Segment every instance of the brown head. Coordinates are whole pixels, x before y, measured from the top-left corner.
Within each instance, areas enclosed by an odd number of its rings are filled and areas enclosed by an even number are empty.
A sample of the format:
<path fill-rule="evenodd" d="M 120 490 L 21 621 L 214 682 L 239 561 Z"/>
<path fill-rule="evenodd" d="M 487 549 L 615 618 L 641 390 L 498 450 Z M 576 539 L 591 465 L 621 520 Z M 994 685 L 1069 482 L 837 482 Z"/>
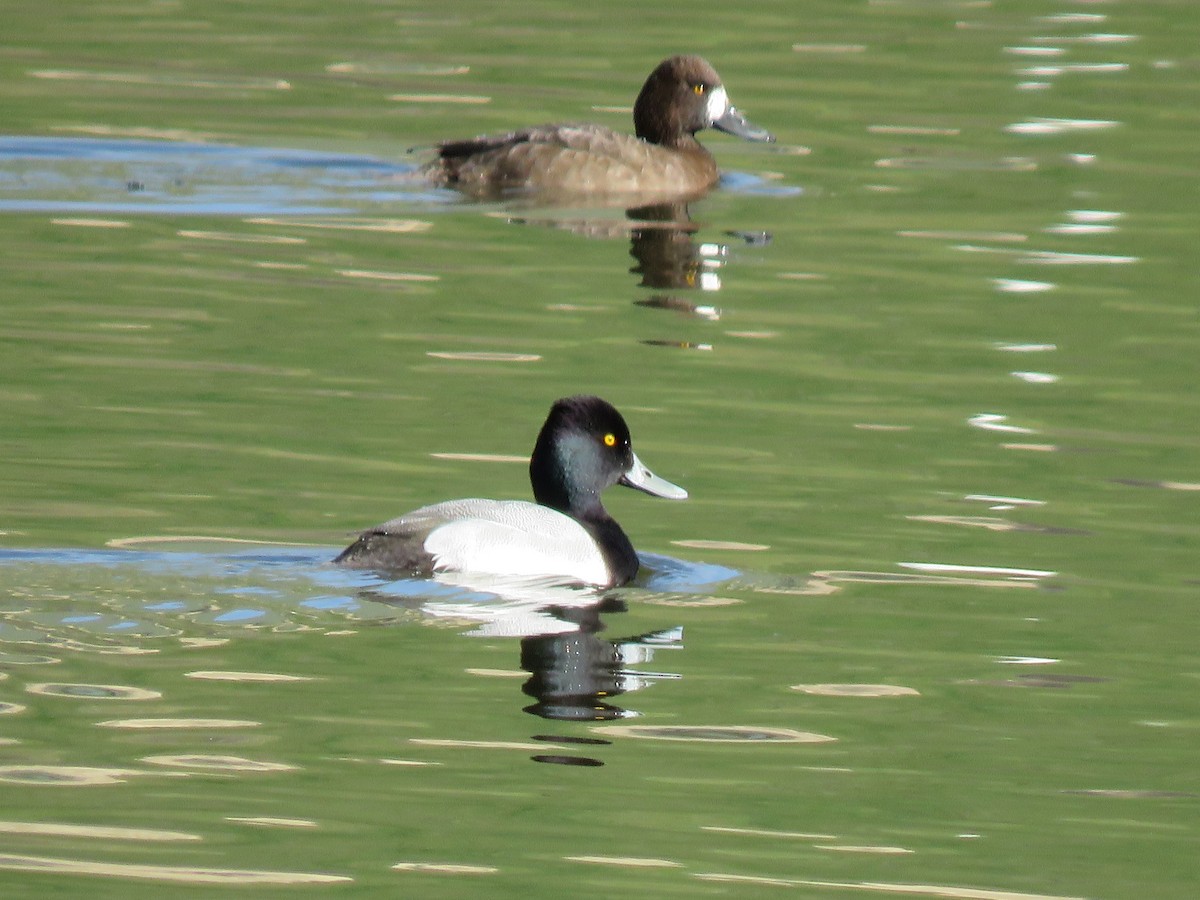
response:
<path fill-rule="evenodd" d="M 673 56 L 660 63 L 648 77 L 637 98 L 634 108 L 634 120 L 637 137 L 669 148 L 694 140 L 694 133 L 710 126 L 753 141 L 774 141 L 771 134 L 750 124 L 729 102 L 725 89 L 717 72 L 706 60 L 694 55 Z"/>

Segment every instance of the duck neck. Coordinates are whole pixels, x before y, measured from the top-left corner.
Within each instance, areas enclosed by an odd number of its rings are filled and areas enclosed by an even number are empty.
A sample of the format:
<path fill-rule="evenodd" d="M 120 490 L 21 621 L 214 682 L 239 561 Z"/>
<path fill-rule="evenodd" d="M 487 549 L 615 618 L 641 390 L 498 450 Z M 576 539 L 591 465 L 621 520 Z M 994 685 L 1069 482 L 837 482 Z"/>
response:
<path fill-rule="evenodd" d="M 593 538 L 599 548 L 611 577 L 610 586 L 618 586 L 629 582 L 638 572 L 639 562 L 635 551 L 628 537 L 617 522 L 597 503 L 597 511 L 592 511 L 585 515 L 576 517 Z"/>
<path fill-rule="evenodd" d="M 636 136 L 645 141 L 670 149 L 677 150 L 702 146 L 692 133 L 682 128 L 676 123 L 668 122 L 658 118 L 652 118 L 647 120 L 635 119 L 635 128 Z"/>
<path fill-rule="evenodd" d="M 573 435 L 557 436 L 549 419 L 539 436 L 530 459 L 529 472 L 531 484 L 536 502 L 578 519 L 597 511 L 599 515 L 606 516 L 599 495 L 600 486 L 592 485 L 572 476 L 572 472 L 587 472 L 594 461 L 588 442 Z"/>
<path fill-rule="evenodd" d="M 581 508 L 590 505 L 573 494 L 563 468 L 555 463 L 552 449 L 544 446 L 540 437 L 530 462 L 530 478 L 535 500 L 539 504 L 573 516 L 572 508 L 579 503 Z M 600 506 L 599 497 L 593 497 L 592 501 L 596 506 Z"/>
<path fill-rule="evenodd" d="M 611 585 L 616 586 L 630 581 L 637 573 L 639 566 L 637 555 L 629 539 L 620 526 L 605 510 L 598 492 L 571 487 L 562 467 L 552 463 L 550 454 L 535 448 L 530 466 L 531 480 L 535 499 L 538 504 L 558 511 L 578 521 L 595 541 L 605 561 L 607 569 L 611 575 Z"/>
<path fill-rule="evenodd" d="M 635 104 L 634 111 L 635 135 L 642 140 L 668 148 L 677 149 L 698 144 L 692 132 L 678 113 L 669 109 L 663 109 L 654 96 L 651 84 L 647 83 Z"/>

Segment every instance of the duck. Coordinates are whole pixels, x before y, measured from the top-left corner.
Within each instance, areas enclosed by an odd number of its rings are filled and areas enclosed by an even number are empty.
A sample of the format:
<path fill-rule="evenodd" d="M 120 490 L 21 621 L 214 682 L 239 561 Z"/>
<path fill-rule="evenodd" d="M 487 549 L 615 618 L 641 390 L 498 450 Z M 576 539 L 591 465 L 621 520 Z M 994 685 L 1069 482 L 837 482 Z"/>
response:
<path fill-rule="evenodd" d="M 366 530 L 333 561 L 337 565 L 358 569 L 372 569 L 404 576 L 428 576 L 443 572 L 518 578 L 550 577 L 605 588 L 629 583 L 638 573 L 639 561 L 630 539 L 601 503 L 601 492 L 617 483 L 664 499 L 687 500 L 688 491 L 654 474 L 633 451 L 628 425 L 612 404 L 596 396 L 581 395 L 555 400 L 536 440 L 528 468 L 535 502 L 470 498 L 442 502 L 423 507 Z"/>
<path fill-rule="evenodd" d="M 520 193 L 564 195 L 637 195 L 660 198 L 701 196 L 717 183 L 720 174 L 712 154 L 696 140 L 695 133 L 709 127 L 752 141 L 772 142 L 772 134 L 752 124 L 731 104 L 721 78 L 711 64 L 697 55 L 675 55 L 664 60 L 649 74 L 634 104 L 635 136 L 594 124 L 548 124 L 495 135 L 439 143 L 436 157 L 421 170 L 428 181 L 479 197 L 495 197 Z"/>

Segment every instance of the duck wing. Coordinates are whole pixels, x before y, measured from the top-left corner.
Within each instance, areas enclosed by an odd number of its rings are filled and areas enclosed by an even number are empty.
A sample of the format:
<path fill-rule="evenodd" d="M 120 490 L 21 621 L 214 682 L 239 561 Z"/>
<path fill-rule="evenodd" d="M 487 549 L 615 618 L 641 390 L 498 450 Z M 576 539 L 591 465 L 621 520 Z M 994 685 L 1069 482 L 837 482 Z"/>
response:
<path fill-rule="evenodd" d="M 435 180 L 475 194 L 488 195 L 510 190 L 553 190 L 565 193 L 623 193 L 646 189 L 648 176 L 669 184 L 680 177 L 678 160 L 660 147 L 596 124 L 546 125 L 502 134 L 440 144 L 439 155 L 426 170 Z"/>
<path fill-rule="evenodd" d="M 418 574 L 447 571 L 516 576 L 562 576 L 593 584 L 606 584 L 609 580 L 608 566 L 593 537 L 574 518 L 530 502 L 465 499 L 429 505 L 365 531 L 334 562 L 358 568 L 374 568 Z"/>
<path fill-rule="evenodd" d="M 545 146 L 613 154 L 623 141 L 638 141 L 638 139 L 595 124 L 549 124 L 521 129 L 498 135 L 484 135 L 469 139 L 443 142 L 437 145 L 439 155 L 445 159 L 459 159 L 498 150 L 512 149 L 524 145 Z"/>

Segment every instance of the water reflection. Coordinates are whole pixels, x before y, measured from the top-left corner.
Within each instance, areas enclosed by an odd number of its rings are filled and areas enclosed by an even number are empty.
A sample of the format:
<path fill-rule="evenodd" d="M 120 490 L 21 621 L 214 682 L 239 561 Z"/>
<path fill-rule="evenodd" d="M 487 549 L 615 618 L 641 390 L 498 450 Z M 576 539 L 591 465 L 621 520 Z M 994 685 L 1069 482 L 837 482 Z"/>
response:
<path fill-rule="evenodd" d="M 500 584 L 491 579 L 486 588 L 492 595 L 468 594 L 442 600 L 429 600 L 429 581 L 407 580 L 362 592 L 364 601 L 417 609 L 423 617 L 476 626 L 463 634 L 476 637 L 519 637 L 520 668 L 531 676 L 522 684 L 522 692 L 536 702 L 524 707 L 525 712 L 550 720 L 598 722 L 632 717 L 639 714 L 613 702 L 614 698 L 658 682 L 681 677 L 676 673 L 636 671 L 629 667 L 653 660 L 656 649 L 682 649 L 682 627 L 673 627 L 616 639 L 600 636 L 606 629 L 605 616 L 626 612 L 628 607 L 621 597 L 573 585 L 549 584 L 528 579 Z M 593 765 L 578 758 L 546 758 L 537 761 L 576 765 Z M 447 572 L 435 580 L 446 578 L 459 587 L 466 587 L 461 578 Z M 399 592 L 411 587 L 422 592 L 407 596 Z M 475 591 L 485 589 L 476 582 Z"/>
<path fill-rule="evenodd" d="M 521 689 L 537 702 L 525 707 L 526 712 L 548 719 L 572 721 L 608 721 L 638 715 L 612 702 L 613 698 L 665 679 L 681 677 L 673 673 L 631 671 L 627 666 L 652 660 L 656 649 L 682 647 L 682 628 L 674 628 L 613 640 L 599 636 L 605 628 L 601 613 L 626 612 L 625 602 L 609 596 L 597 606 L 555 611 L 558 616 L 577 625 L 577 630 L 566 633 L 545 634 L 527 637 L 521 640 L 520 665 L 531 675 Z"/>
<path fill-rule="evenodd" d="M 256 870 L 242 870 L 135 863 L 114 863 L 97 860 L 40 856 L 4 853 L 0 855 L 0 870 L 24 872 L 51 873 L 62 875 L 86 875 L 159 882 L 196 884 L 247 885 L 274 885 L 322 884 L 354 881 L 350 876 L 316 873 Z"/>
<path fill-rule="evenodd" d="M 675 291 L 714 293 L 722 289 L 722 271 L 731 259 L 730 244 L 718 241 L 703 241 L 696 239 L 701 227 L 692 220 L 688 204 L 683 201 L 631 207 L 625 210 L 625 221 L 615 220 L 600 213 L 580 218 L 533 217 L 525 216 L 507 218 L 510 224 L 530 225 L 567 230 L 585 237 L 614 239 L 627 236 L 630 242 L 629 254 L 636 262 L 628 271 L 641 278 L 637 286 L 654 291 L 650 296 L 634 301 L 637 306 L 667 310 L 711 321 L 721 319 L 721 311 L 716 305 L 671 293 Z M 772 234 L 766 231 L 726 231 L 725 236 L 747 247 L 760 248 L 771 244 Z M 674 341 L 645 341 L 649 343 L 674 346 Z"/>
<path fill-rule="evenodd" d="M 654 289 L 698 289 L 706 291 L 719 291 L 721 284 L 718 271 L 723 264 L 726 251 L 722 245 L 697 243 L 693 238 L 698 228 L 692 223 L 687 204 L 663 204 L 628 209 L 625 213 L 632 223 L 630 255 L 637 261 L 631 272 L 642 276 L 639 286 Z M 650 300 L 639 301 L 639 305 L 672 307 L 669 298 L 656 296 Z M 673 308 L 688 308 L 682 304 Z M 706 317 L 718 318 L 715 314 Z"/>

